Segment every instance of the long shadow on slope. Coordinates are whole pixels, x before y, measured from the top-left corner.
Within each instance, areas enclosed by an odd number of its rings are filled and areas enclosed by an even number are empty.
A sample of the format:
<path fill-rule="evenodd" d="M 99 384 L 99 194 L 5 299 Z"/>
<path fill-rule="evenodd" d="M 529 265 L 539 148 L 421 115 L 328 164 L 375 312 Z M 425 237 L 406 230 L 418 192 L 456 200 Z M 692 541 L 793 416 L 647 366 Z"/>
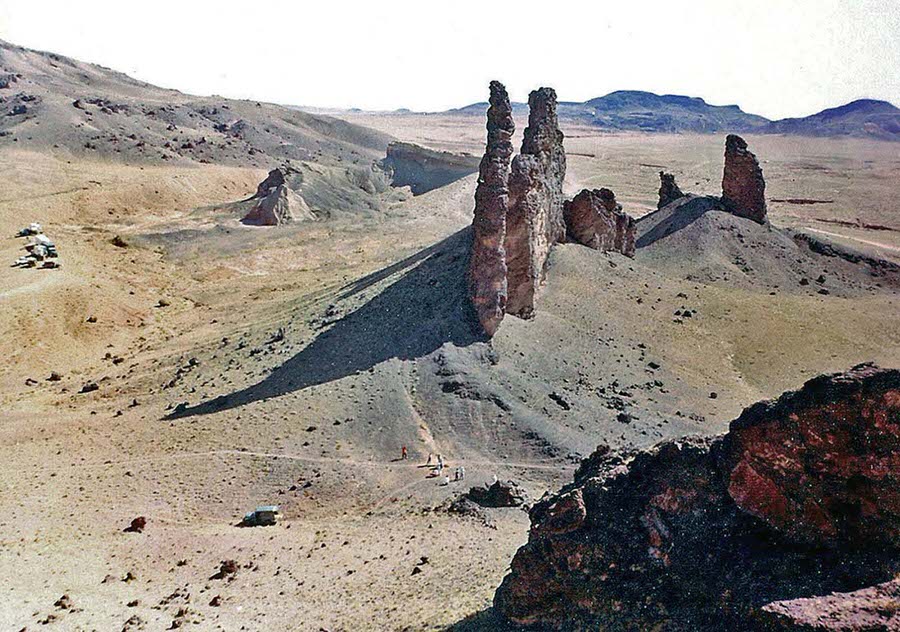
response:
<path fill-rule="evenodd" d="M 639 236 L 636 241 L 636 248 L 644 248 L 687 227 L 710 210 L 722 209 L 721 202 L 718 198 L 707 196 L 692 196 L 675 202 L 670 205 L 643 217 L 638 222 L 638 227 L 640 231 L 640 224 L 651 222 L 661 214 L 665 214 L 661 220 Z"/>
<path fill-rule="evenodd" d="M 345 288 L 341 298 L 349 297 L 395 275 L 397 279 L 362 306 L 337 321 L 296 355 L 277 368 L 262 381 L 245 389 L 185 408 L 169 415 L 169 419 L 219 412 L 336 380 L 368 369 L 391 358 L 406 360 L 422 357 L 448 342 L 464 346 L 483 340 L 467 297 L 466 276 L 471 230 L 467 227 L 440 242 L 380 271 L 359 279 Z"/>

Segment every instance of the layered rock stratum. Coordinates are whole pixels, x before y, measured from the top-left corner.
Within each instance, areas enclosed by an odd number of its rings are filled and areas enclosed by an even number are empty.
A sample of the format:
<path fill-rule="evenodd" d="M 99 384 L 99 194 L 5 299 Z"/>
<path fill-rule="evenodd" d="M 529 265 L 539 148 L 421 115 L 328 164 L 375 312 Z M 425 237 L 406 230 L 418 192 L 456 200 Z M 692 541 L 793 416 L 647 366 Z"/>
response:
<path fill-rule="evenodd" d="M 415 196 L 444 186 L 471 174 L 479 170 L 479 159 L 471 154 L 440 151 L 412 143 L 396 141 L 388 145 L 385 158 L 379 164 L 390 173 L 392 185 L 396 187 L 409 186 Z"/>
<path fill-rule="evenodd" d="M 817 377 L 798 390 L 746 409 L 723 436 L 669 441 L 647 450 L 615 454 L 603 446 L 582 463 L 572 484 L 532 508 L 529 541 L 517 554 L 495 597 L 496 610 L 515 623 L 560 629 L 653 630 L 892 630 L 898 621 L 894 577 L 900 565 L 900 504 L 897 491 L 900 468 L 900 372 L 866 364 L 844 373 Z"/>

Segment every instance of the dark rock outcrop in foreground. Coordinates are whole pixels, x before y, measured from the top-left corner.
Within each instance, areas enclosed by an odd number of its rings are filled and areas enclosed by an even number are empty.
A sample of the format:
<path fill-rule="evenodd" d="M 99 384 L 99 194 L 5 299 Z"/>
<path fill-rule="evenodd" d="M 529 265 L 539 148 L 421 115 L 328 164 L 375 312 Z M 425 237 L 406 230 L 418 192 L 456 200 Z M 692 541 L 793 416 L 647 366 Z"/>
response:
<path fill-rule="evenodd" d="M 545 276 L 547 262 L 552 246 L 564 238 L 565 226 L 563 215 L 563 185 L 566 169 L 566 159 L 563 144 L 564 137 L 558 126 L 556 92 L 550 88 L 540 88 L 529 95 L 529 124 L 525 131 L 521 152 L 512 162 L 509 184 L 509 207 L 506 242 L 508 277 L 508 295 L 507 312 L 528 319 L 533 313 L 535 295 Z"/>
<path fill-rule="evenodd" d="M 894 630 L 900 622 L 896 574 L 900 566 L 900 372 L 862 364 L 845 373 L 814 378 L 800 390 L 746 409 L 724 436 L 666 442 L 646 451 L 615 455 L 601 447 L 581 465 L 572 484 L 532 508 L 529 542 L 516 553 L 510 572 L 494 596 L 496 610 L 515 623 L 553 628 L 623 630 Z"/>
<path fill-rule="evenodd" d="M 659 171 L 660 181 L 659 198 L 657 208 L 660 209 L 681 198 L 685 195 L 676 183 L 675 176 L 663 171 Z"/>
<path fill-rule="evenodd" d="M 747 142 L 739 136 L 731 134 L 726 137 L 725 162 L 722 186 L 723 192 L 723 202 L 733 214 L 756 221 L 761 224 L 766 222 L 765 181 L 756 156 L 748 150 Z"/>
<path fill-rule="evenodd" d="M 621 206 L 616 202 L 614 193 L 608 189 L 591 190 L 583 189 L 573 200 L 564 202 L 564 217 L 569 240 L 597 250 L 606 251 L 614 251 L 633 257 L 635 253 L 635 220 L 623 212 Z"/>
<path fill-rule="evenodd" d="M 475 207 L 473 225 L 473 242 L 468 274 L 471 300 L 483 329 L 488 336 L 493 336 L 505 314 L 507 299 L 507 267 L 505 243 L 506 239 L 509 190 L 508 185 L 511 158 L 513 151 L 511 140 L 515 128 L 508 95 L 504 86 L 495 80 L 490 83 L 490 106 L 487 113 L 487 148 L 480 164 L 479 179 L 475 195 Z"/>
<path fill-rule="evenodd" d="M 379 164 L 390 174 L 392 186 L 398 187 L 409 186 L 414 195 L 419 195 L 448 184 L 474 173 L 479 170 L 479 158 L 470 154 L 439 151 L 407 142 L 392 142 L 387 147 L 386 156 Z"/>

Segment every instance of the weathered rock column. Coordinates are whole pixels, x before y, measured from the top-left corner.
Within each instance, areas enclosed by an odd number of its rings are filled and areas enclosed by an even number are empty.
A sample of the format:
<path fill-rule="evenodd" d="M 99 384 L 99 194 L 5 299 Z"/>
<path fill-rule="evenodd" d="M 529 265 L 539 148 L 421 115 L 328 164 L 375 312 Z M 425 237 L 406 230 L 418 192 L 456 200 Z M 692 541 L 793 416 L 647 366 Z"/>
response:
<path fill-rule="evenodd" d="M 681 190 L 677 184 L 674 175 L 661 171 L 659 173 L 660 181 L 659 198 L 657 208 L 660 209 L 685 195 Z"/>
<path fill-rule="evenodd" d="M 507 230 L 507 215 L 508 211 L 510 162 L 513 151 L 511 140 L 515 128 L 509 99 L 505 86 L 493 80 L 490 85 L 490 106 L 487 112 L 487 147 L 480 164 L 473 224 L 473 242 L 469 266 L 469 282 L 471 299 L 482 327 L 488 336 L 493 336 L 505 314 L 507 302 L 507 269 L 505 245 Z"/>
<path fill-rule="evenodd" d="M 509 207 L 506 242 L 509 299 L 506 312 L 525 318 L 533 316 L 535 293 L 543 281 L 551 247 L 565 237 L 563 184 L 566 168 L 563 134 L 559 129 L 556 108 L 556 92 L 550 88 L 540 88 L 529 95 L 529 124 L 525 131 L 521 152 L 512 162 L 509 184 Z"/>
<path fill-rule="evenodd" d="M 762 224 L 766 221 L 765 181 L 756 156 L 750 151 L 744 139 L 736 135 L 728 135 L 726 139 L 725 160 L 723 179 L 723 201 L 732 213 L 737 216 L 747 218 Z"/>

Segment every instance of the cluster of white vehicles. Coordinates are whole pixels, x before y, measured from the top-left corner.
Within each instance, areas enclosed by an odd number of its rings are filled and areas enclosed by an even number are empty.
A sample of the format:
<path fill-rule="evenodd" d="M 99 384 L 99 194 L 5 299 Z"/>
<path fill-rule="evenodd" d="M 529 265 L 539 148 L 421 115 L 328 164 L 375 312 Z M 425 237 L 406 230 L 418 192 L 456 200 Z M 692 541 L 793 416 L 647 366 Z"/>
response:
<path fill-rule="evenodd" d="M 17 258 L 12 267 L 37 267 L 51 269 L 60 267 L 57 249 L 54 243 L 44 233 L 40 223 L 32 223 L 17 233 L 16 237 L 24 237 L 28 239 L 25 248 L 28 254 Z"/>

